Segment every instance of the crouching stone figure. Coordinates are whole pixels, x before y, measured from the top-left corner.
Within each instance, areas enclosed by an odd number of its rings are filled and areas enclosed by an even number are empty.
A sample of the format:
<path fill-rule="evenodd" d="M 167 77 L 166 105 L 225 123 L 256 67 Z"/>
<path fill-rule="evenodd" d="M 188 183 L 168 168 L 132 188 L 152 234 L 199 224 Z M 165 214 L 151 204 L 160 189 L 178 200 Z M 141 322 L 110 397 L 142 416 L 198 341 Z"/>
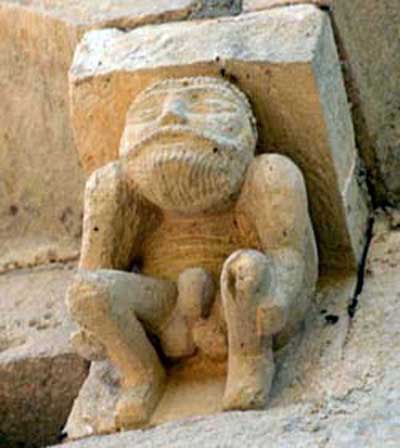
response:
<path fill-rule="evenodd" d="M 149 87 L 135 98 L 128 112 L 118 160 L 95 171 L 86 184 L 83 240 L 79 272 L 68 293 L 69 311 L 81 330 L 72 337 L 79 352 L 89 359 L 109 358 L 123 378 L 123 390 L 115 413 L 121 428 L 138 427 L 146 424 L 162 395 L 165 381 L 165 369 L 160 358 L 177 360 L 202 354 L 218 362 L 227 360 L 227 377 L 222 409 L 259 409 L 266 405 L 274 373 L 273 346 L 284 344 L 296 332 L 304 317 L 316 284 L 318 262 L 314 235 L 308 212 L 307 195 L 302 173 L 290 159 L 278 154 L 255 155 L 257 135 L 255 119 L 246 96 L 230 83 L 219 79 L 201 77 L 160 81 Z M 157 351 L 152 340 L 159 341 Z"/>

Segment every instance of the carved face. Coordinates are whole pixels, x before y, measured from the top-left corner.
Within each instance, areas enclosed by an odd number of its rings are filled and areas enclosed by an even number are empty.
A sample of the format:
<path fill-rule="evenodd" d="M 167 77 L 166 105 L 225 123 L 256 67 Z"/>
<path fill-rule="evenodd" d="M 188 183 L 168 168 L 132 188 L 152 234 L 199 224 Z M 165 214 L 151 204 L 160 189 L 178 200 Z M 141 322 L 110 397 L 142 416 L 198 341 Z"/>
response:
<path fill-rule="evenodd" d="M 185 78 L 187 79 L 165 81 L 154 85 L 136 98 L 128 112 L 126 125 L 120 151 L 122 156 L 126 159 L 126 168 L 146 198 L 163 209 L 184 212 L 193 212 L 207 210 L 226 202 L 239 190 L 246 169 L 253 156 L 256 139 L 255 123 L 248 102 L 242 93 L 224 81 L 211 78 Z"/>

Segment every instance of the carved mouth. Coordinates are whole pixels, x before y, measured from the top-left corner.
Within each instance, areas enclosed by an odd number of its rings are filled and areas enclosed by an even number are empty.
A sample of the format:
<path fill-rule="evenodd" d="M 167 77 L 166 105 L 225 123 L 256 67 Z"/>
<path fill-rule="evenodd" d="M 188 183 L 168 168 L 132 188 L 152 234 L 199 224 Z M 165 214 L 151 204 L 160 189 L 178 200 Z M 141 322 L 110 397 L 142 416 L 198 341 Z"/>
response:
<path fill-rule="evenodd" d="M 196 142 L 196 151 L 201 151 L 206 147 L 208 152 L 211 149 L 223 147 L 228 148 L 232 147 L 231 142 L 221 136 L 217 138 L 211 132 L 182 125 L 174 125 L 161 127 L 149 131 L 137 142 L 126 151 L 126 156 L 130 159 L 139 156 L 142 152 L 147 150 L 156 143 L 161 146 L 174 145 L 177 147 L 182 145 L 189 146 L 193 146 L 193 143 Z"/>

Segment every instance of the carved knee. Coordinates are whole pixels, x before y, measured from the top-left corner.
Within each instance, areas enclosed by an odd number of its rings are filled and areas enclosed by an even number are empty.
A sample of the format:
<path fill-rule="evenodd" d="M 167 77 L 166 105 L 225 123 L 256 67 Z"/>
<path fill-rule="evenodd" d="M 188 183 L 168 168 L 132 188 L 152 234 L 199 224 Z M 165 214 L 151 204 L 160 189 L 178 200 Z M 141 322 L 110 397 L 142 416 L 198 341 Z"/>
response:
<path fill-rule="evenodd" d="M 260 336 L 269 336 L 278 333 L 286 324 L 288 311 L 287 306 L 281 295 L 277 293 L 275 267 L 272 259 L 266 255 L 254 250 L 239 250 L 231 255 L 225 262 L 221 278 L 221 288 L 224 306 L 229 315 L 229 308 L 234 308 L 239 312 L 243 312 L 245 307 L 248 312 L 255 314 L 257 333 Z"/>
<path fill-rule="evenodd" d="M 242 299 L 256 301 L 261 291 L 267 291 L 271 282 L 271 275 L 267 258 L 261 253 L 255 250 L 240 250 L 233 253 L 226 261 L 223 267 L 221 279 L 221 288 L 224 292 L 224 296 L 228 295 L 236 300 Z"/>
<path fill-rule="evenodd" d="M 93 272 L 79 272 L 76 276 L 73 283 L 70 287 L 67 293 L 67 303 L 69 312 L 74 321 L 84 328 L 94 331 L 93 325 L 100 320 L 104 319 L 109 313 L 108 294 L 107 285 Z"/>

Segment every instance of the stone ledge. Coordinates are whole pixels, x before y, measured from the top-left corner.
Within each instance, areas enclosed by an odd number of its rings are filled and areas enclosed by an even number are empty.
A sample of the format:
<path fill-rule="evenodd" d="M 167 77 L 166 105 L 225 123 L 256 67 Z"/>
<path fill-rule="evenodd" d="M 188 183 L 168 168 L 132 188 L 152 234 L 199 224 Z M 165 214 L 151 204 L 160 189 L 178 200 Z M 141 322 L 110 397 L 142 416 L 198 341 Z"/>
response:
<path fill-rule="evenodd" d="M 50 2 L 44 2 L 41 0 L 35 0 L 27 2 L 26 0 L 3 0 L 3 3 L 10 8 L 22 8 L 40 15 L 56 18 L 69 23 L 74 26 L 84 27 L 87 29 L 93 27 L 97 28 L 106 27 L 134 28 L 146 24 L 182 20 L 187 18 L 201 7 L 202 1 L 196 0 L 157 0 L 157 2 L 151 2 L 147 0 L 136 0 L 133 2 L 125 0 L 114 0 L 103 2 L 94 2 L 90 0 L 53 0 Z"/>
<path fill-rule="evenodd" d="M 243 0 L 242 9 L 244 13 L 264 10 L 279 7 L 290 6 L 302 4 L 309 4 L 314 5 L 320 7 L 326 7 L 331 6 L 332 0 Z"/>

